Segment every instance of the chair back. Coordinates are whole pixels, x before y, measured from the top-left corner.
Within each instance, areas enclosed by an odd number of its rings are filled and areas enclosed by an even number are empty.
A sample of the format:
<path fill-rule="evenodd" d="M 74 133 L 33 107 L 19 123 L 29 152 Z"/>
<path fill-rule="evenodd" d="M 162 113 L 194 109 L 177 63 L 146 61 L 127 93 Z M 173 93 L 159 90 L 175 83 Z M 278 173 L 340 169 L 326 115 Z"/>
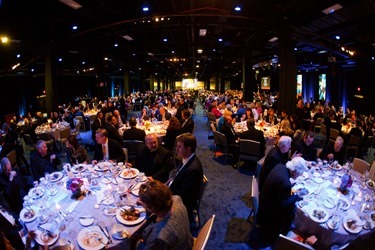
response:
<path fill-rule="evenodd" d="M 253 175 L 252 177 L 251 184 L 251 193 L 252 205 L 250 213 L 248 217 L 248 221 L 250 221 L 251 216 L 253 216 L 253 223 L 252 221 L 253 227 L 256 225 L 256 218 L 259 206 L 259 187 L 257 178 Z"/>
<path fill-rule="evenodd" d="M 336 129 L 330 128 L 330 142 L 333 142 L 333 144 L 338 136 L 339 136 L 340 132 L 340 131 Z"/>
<path fill-rule="evenodd" d="M 354 170 L 362 174 L 362 175 L 366 172 L 364 171 L 368 171 L 370 167 L 370 164 L 367 162 L 359 158 L 356 158 L 356 156 L 353 160 L 353 170 Z"/>
<path fill-rule="evenodd" d="M 208 118 L 210 122 L 215 122 L 216 124 L 216 119 L 217 119 L 214 113 L 210 112 L 206 113 L 208 114 Z"/>
<path fill-rule="evenodd" d="M 9 152 L 6 156 L 9 160 L 13 169 L 17 168 L 17 163 L 16 150 L 13 150 Z"/>
<path fill-rule="evenodd" d="M 369 178 L 374 181 L 375 181 L 375 160 L 374 160 L 370 168 L 369 173 Z"/>
<path fill-rule="evenodd" d="M 76 116 L 75 119 L 78 120 L 81 125 L 83 129 L 83 131 L 86 131 L 85 121 L 83 116 Z"/>
<path fill-rule="evenodd" d="M 259 161 L 260 153 L 260 142 L 252 140 L 246 139 L 240 139 L 239 142 L 239 162 L 242 160 L 240 159 L 254 161 L 256 162 Z"/>
<path fill-rule="evenodd" d="M 195 238 L 194 244 L 192 250 L 204 250 L 210 235 L 214 221 L 215 217 L 215 215 L 212 215 L 210 219 L 205 223 L 203 227 L 200 231 L 196 239 Z"/>
<path fill-rule="evenodd" d="M 321 126 L 321 132 L 325 137 L 327 133 L 327 131 L 326 126 L 322 121 Z"/>
<path fill-rule="evenodd" d="M 130 161 L 134 160 L 141 150 L 142 150 L 144 145 L 145 145 L 143 141 L 135 140 L 123 140 L 123 147 L 126 148 L 127 148 L 128 154 L 128 160 Z"/>
<path fill-rule="evenodd" d="M 281 234 L 280 234 L 274 246 L 273 250 L 286 250 L 284 249 L 293 250 L 299 250 L 314 249 L 314 248 L 306 244 L 300 242 L 288 237 Z"/>
<path fill-rule="evenodd" d="M 128 149 L 123 147 L 123 151 L 125 156 L 125 161 L 127 164 L 128 160 Z"/>
<path fill-rule="evenodd" d="M 203 175 L 203 179 L 202 184 L 200 188 L 199 194 L 197 202 L 197 210 L 198 222 L 200 228 L 201 226 L 200 209 L 200 207 L 201 201 L 207 186 L 208 182 L 207 176 Z"/>
<path fill-rule="evenodd" d="M 361 138 L 358 136 L 350 135 L 349 141 L 348 142 L 348 146 L 359 146 L 361 141 Z"/>
<path fill-rule="evenodd" d="M 264 164 L 265 158 L 267 156 L 262 157 L 257 163 L 256 176 L 258 179 L 262 168 Z"/>
<path fill-rule="evenodd" d="M 218 131 L 212 131 L 214 136 L 214 142 L 215 146 L 214 157 L 216 157 L 216 152 L 220 150 L 217 149 L 220 148 L 226 152 L 222 152 L 225 154 L 224 164 L 226 164 L 228 155 L 228 149 L 227 140 L 225 134 L 222 133 Z"/>
<path fill-rule="evenodd" d="M 63 140 L 67 141 L 65 140 L 70 136 L 71 132 L 71 128 L 69 126 L 61 130 L 60 131 L 60 141 L 65 141 Z"/>

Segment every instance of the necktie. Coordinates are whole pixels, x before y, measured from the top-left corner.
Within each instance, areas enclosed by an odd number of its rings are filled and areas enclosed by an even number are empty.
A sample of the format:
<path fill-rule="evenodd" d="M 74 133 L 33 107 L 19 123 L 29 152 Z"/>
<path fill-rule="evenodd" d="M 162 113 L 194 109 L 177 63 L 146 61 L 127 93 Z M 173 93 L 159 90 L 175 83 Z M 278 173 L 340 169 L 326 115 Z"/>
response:
<path fill-rule="evenodd" d="M 168 181 L 165 184 L 169 186 L 170 187 L 174 179 L 180 171 L 181 170 L 183 165 L 182 160 L 181 160 L 176 167 L 176 168 L 171 171 L 169 177 L 170 177 Z"/>

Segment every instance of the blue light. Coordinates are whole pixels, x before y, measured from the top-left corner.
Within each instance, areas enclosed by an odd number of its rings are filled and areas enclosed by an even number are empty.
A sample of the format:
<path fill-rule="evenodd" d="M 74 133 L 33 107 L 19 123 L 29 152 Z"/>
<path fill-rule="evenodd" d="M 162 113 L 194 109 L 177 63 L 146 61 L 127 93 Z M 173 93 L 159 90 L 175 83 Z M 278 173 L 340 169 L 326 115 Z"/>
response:
<path fill-rule="evenodd" d="M 166 38 L 164 38 L 163 41 L 166 42 L 169 40 Z"/>
<path fill-rule="evenodd" d="M 19 58 L 22 56 L 19 54 L 18 53 L 16 57 Z"/>
<path fill-rule="evenodd" d="M 233 9 L 236 9 L 234 10 L 238 12 L 241 11 L 241 7 L 237 6 Z"/>
<path fill-rule="evenodd" d="M 336 40 L 340 40 L 340 36 L 336 36 L 336 38 L 335 36 Z"/>
<path fill-rule="evenodd" d="M 115 45 L 114 43 L 114 47 L 118 47 L 118 46 L 117 42 Z"/>
<path fill-rule="evenodd" d="M 221 42 L 224 40 L 221 38 L 219 38 L 218 41 Z"/>
<path fill-rule="evenodd" d="M 73 26 L 72 27 L 73 30 L 77 30 L 78 28 L 79 27 L 75 25 Z"/>
<path fill-rule="evenodd" d="M 148 12 L 149 10 L 149 8 L 147 7 L 143 7 L 143 9 L 141 9 L 145 12 Z"/>
<path fill-rule="evenodd" d="M 64 59 L 61 58 L 59 58 L 58 61 L 60 62 Z"/>

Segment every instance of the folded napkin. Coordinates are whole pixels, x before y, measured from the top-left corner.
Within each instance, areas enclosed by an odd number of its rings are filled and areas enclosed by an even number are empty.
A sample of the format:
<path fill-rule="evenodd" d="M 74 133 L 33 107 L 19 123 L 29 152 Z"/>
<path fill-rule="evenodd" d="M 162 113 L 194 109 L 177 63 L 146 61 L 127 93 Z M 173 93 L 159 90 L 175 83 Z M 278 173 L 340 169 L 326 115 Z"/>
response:
<path fill-rule="evenodd" d="M 64 199 L 68 196 L 68 193 L 66 192 L 58 192 L 56 196 L 54 197 L 53 201 L 56 203 L 58 203 Z"/>
<path fill-rule="evenodd" d="M 73 201 L 66 210 L 69 214 L 70 213 L 73 212 L 77 205 L 78 205 L 79 201 Z"/>

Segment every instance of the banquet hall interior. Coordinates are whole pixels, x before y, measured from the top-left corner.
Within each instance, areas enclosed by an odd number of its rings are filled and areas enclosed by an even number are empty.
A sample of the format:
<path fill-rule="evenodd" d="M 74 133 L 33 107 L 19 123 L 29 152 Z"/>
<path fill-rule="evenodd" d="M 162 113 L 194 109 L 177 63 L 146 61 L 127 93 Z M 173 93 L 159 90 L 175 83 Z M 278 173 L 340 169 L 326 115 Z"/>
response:
<path fill-rule="evenodd" d="M 375 169 L 374 156 L 375 109 L 372 82 L 375 65 L 375 4 L 373 0 L 316 0 L 308 1 L 300 0 L 238 1 L 196 0 L 186 1 L 166 0 L 160 1 L 70 0 L 38 1 L 0 0 L 0 83 L 3 88 L 3 95 L 0 101 L 0 123 L 4 136 L 6 124 L 16 131 L 23 131 L 23 120 L 29 113 L 34 117 L 39 114 L 49 129 L 48 147 L 55 151 L 61 163 L 56 169 L 61 172 L 67 159 L 65 144 L 49 115 L 56 111 L 61 118 L 68 109 L 84 108 L 81 122 L 74 121 L 72 132 L 87 151 L 90 164 L 93 158 L 96 145 L 93 121 L 99 110 L 96 105 L 114 104 L 128 120 L 132 117 L 137 118 L 140 127 L 145 130 L 145 122 L 140 122 L 143 108 L 162 103 L 166 107 L 168 99 L 178 109 L 178 99 L 184 99 L 194 123 L 193 133 L 198 143 L 196 154 L 202 163 L 203 171 L 208 183 L 199 204 L 201 226 L 192 231 L 195 238 L 206 221 L 216 215 L 205 249 L 270 249 L 274 247 L 248 238 L 255 226 L 247 218 L 254 208 L 252 177 L 259 177 L 258 160 L 247 162 L 232 162 L 233 154 L 226 160 L 228 145 L 221 146 L 214 134 L 219 122 L 210 118 L 211 102 L 220 101 L 217 109 L 223 114 L 231 105 L 237 136 L 247 129 L 246 120 L 236 113 L 241 103 L 246 109 L 260 104 L 262 111 L 256 126 L 266 137 L 266 154 L 276 146 L 279 135 L 302 136 L 305 131 L 312 130 L 314 135 L 313 144 L 320 150 L 334 142 L 322 129 L 329 114 L 334 113 L 334 122 L 340 125 L 339 135 L 344 138 L 345 159 L 340 166 L 359 157 L 369 165 L 368 170 Z M 352 209 L 344 210 L 345 216 L 362 202 L 370 207 L 365 214 L 374 215 L 375 199 L 373 189 L 361 186 L 360 180 L 375 181 L 375 176 L 353 175 L 355 185 L 350 190 Z M 335 231 L 322 223 L 316 231 L 323 235 L 326 229 L 333 240 L 324 237 L 321 241 L 344 245 L 358 237 L 367 236 L 375 230 L 375 218 L 373 225 L 357 234 L 344 229 L 344 225 Z M 271 107 L 275 111 L 276 119 L 283 120 L 282 112 L 287 112 L 289 116 L 298 115 L 301 109 L 308 110 L 308 117 L 300 117 L 300 128 L 288 131 L 262 123 Z M 35 149 L 35 140 L 29 144 L 21 132 L 18 137 L 24 160 L 17 157 L 16 167 L 22 168 L 29 164 L 31 152 Z M 350 148 L 349 141 L 350 135 L 345 126 L 358 127 L 356 120 L 361 120 L 363 136 L 361 147 Z M 33 130 L 39 140 L 45 127 L 34 124 Z M 327 180 L 323 178 L 326 170 L 320 168 L 319 177 L 311 175 L 316 179 L 335 182 L 335 176 Z M 317 223 L 308 216 L 302 217 L 300 208 L 296 214 L 300 220 Z M 337 176 L 344 176 L 344 169 L 339 170 Z M 68 236 L 64 237 L 74 241 L 76 237 Z"/>

